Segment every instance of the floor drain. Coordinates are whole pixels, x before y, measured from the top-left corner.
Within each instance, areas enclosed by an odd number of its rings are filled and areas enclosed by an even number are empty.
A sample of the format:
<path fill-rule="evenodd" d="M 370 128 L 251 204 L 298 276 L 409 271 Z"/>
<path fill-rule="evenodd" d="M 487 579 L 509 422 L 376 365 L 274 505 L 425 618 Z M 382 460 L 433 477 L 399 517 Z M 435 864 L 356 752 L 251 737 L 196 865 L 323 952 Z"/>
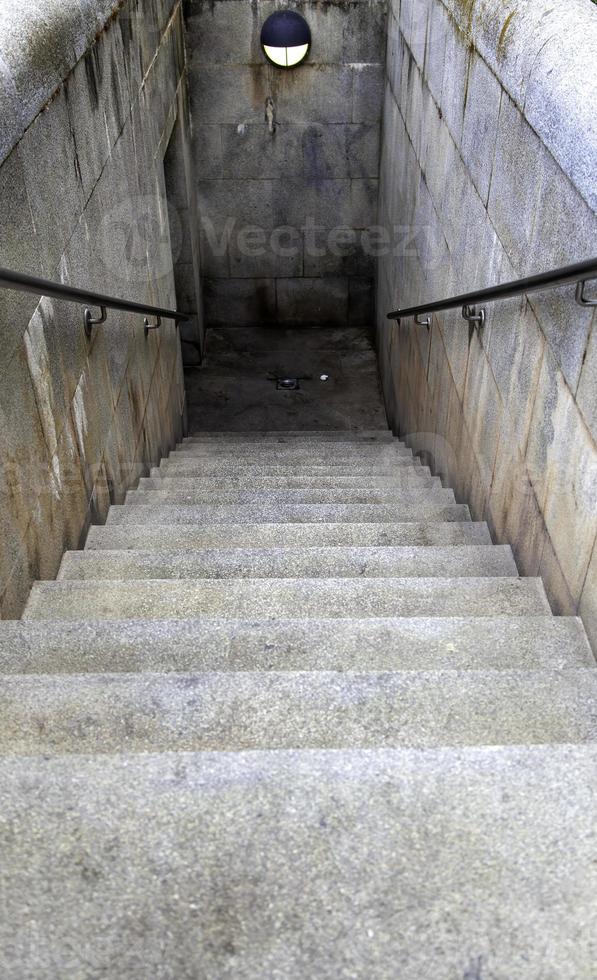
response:
<path fill-rule="evenodd" d="M 277 390 L 300 390 L 299 378 L 276 378 L 276 386 Z"/>

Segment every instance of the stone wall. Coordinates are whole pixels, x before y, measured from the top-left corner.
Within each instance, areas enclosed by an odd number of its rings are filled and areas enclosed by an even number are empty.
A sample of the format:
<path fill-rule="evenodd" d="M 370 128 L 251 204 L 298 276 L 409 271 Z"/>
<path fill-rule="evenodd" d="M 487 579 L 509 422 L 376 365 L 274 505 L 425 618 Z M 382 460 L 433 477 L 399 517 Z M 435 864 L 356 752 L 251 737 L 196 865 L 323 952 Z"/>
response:
<path fill-rule="evenodd" d="M 473 0 L 392 0 L 389 28 L 379 209 L 392 247 L 385 247 L 378 268 L 378 346 L 387 406 L 394 426 L 455 486 L 460 500 L 470 502 L 475 519 L 488 519 L 497 541 L 512 542 L 522 574 L 542 576 L 556 612 L 580 614 L 597 649 L 597 323 L 595 311 L 574 305 L 574 286 L 490 305 L 484 331 L 470 330 L 458 311 L 434 316 L 430 330 L 407 321 L 392 325 L 384 319 L 387 311 L 517 278 L 597 254 L 596 190 L 597 152 L 596 104 L 597 10 L 588 0 L 503 0 L 495 5 Z"/>
<path fill-rule="evenodd" d="M 290 5 L 305 16 L 310 25 L 314 42 L 307 63 L 287 72 L 268 65 L 260 48 L 261 25 L 271 13 L 288 5 L 269 0 L 185 0 L 191 109 L 194 132 L 193 155 L 202 214 L 202 254 L 207 322 L 214 325 L 371 323 L 374 317 L 373 292 L 374 263 L 364 231 L 376 221 L 386 13 L 386 0 L 298 0 Z M 265 115 L 268 99 L 273 113 L 271 132 Z"/>
<path fill-rule="evenodd" d="M 186 128 L 183 27 L 180 3 L 173 0 L 132 0 L 124 5 L 45 0 L 30 8 L 3 6 L 0 36 L 0 101 L 3 127 L 0 145 L 0 266 L 135 300 L 170 307 L 176 304 L 171 251 L 184 238 L 184 224 L 175 207 L 169 215 L 162 162 L 176 118 Z M 145 337 L 142 317 L 114 312 L 86 340 L 81 306 L 0 290 L 0 614 L 5 618 L 19 615 L 33 578 L 54 578 L 64 549 L 78 547 L 89 523 L 104 520 L 110 502 L 122 502 L 127 489 L 181 437 L 185 412 L 179 337 L 170 320 Z"/>

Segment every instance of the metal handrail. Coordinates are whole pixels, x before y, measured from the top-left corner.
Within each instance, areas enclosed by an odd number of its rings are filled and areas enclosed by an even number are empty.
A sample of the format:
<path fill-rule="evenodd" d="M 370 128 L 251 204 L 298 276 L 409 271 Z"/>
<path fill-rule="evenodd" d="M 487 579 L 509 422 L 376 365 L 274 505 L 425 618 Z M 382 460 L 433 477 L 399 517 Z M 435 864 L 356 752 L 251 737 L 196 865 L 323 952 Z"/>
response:
<path fill-rule="evenodd" d="M 464 318 L 470 322 L 475 322 L 483 326 L 485 319 L 485 310 L 477 309 L 486 303 L 493 302 L 522 294 L 555 287 L 573 282 L 577 283 L 576 300 L 579 305 L 589 307 L 597 306 L 597 299 L 590 299 L 585 296 L 584 287 L 587 282 L 597 278 L 597 257 L 544 273 L 509 282 L 503 284 L 429 303 L 394 311 L 388 315 L 388 319 L 397 320 L 412 317 L 421 325 L 430 326 L 429 314 L 460 307 Z M 427 320 L 417 320 L 423 314 L 428 314 Z"/>
<path fill-rule="evenodd" d="M 83 303 L 100 308 L 101 316 L 94 319 L 87 307 L 84 312 L 84 322 L 86 333 L 90 335 L 92 326 L 105 321 L 108 309 L 137 313 L 145 316 L 145 331 L 159 327 L 162 318 L 179 322 L 188 320 L 193 314 L 181 312 L 108 296 L 92 291 L 69 286 L 49 280 L 20 273 L 0 267 L 0 288 L 11 289 L 43 296 L 47 296 L 68 302 Z M 156 324 L 149 324 L 148 316 L 155 316 L 157 320 Z"/>

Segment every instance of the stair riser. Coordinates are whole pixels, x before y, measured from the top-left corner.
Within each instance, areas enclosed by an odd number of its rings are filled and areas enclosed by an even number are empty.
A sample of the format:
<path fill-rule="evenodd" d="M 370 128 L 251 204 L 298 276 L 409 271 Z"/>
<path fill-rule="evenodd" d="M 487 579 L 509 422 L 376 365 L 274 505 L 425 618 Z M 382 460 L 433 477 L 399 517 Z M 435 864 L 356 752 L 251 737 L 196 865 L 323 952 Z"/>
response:
<path fill-rule="evenodd" d="M 597 698 L 597 672 L 592 670 L 560 672 L 434 672 L 399 674 L 256 674 L 136 675 L 57 677 L 29 677 L 25 688 L 19 676 L 4 678 L 0 727 L 0 755 L 20 755 L 80 753 L 234 751 L 244 750 L 373 748 L 578 743 L 597 741 L 597 719 L 593 708 Z"/>
<path fill-rule="evenodd" d="M 148 619 L 214 617 L 249 618 L 367 618 L 371 617 L 541 615 L 550 611 L 540 579 L 487 578 L 416 578 L 415 579 L 231 580 L 220 582 L 211 580 L 187 581 L 68 582 L 35 583 L 24 613 L 23 619 Z"/>
<path fill-rule="evenodd" d="M 468 507 L 464 505 L 446 505 L 422 499 L 409 506 L 355 505 L 321 505 L 259 506 L 225 505 L 220 506 L 192 505 L 112 506 L 107 517 L 107 526 L 126 524 L 235 524 L 244 521 L 248 523 L 370 523 L 395 523 L 430 520 L 462 522 L 471 519 Z"/>
<path fill-rule="evenodd" d="M 412 546 L 491 545 L 490 535 L 486 524 L 430 521 L 401 524 L 274 524 L 214 525 L 210 526 L 190 525 L 116 525 L 90 527 L 85 549 L 100 549 L 137 548 L 155 550 L 251 547 L 257 548 L 286 547 L 291 540 L 295 547 L 355 547 Z"/>
<path fill-rule="evenodd" d="M 148 579 L 309 578 L 457 577 L 516 576 L 517 570 L 510 547 L 464 547 L 397 549 L 273 549 L 269 551 L 232 549 L 198 554 L 187 552 L 99 552 L 87 551 L 69 552 L 64 555 L 57 580 L 81 579 L 102 580 Z"/>
<path fill-rule="evenodd" d="M 0 622 L 0 674 L 189 672 L 208 671 L 398 671 L 457 669 L 463 670 L 570 669 L 581 667 L 595 669 L 595 661 L 580 619 L 547 617 L 496 618 L 438 618 L 343 620 L 291 620 L 256 622 L 232 619 L 206 620 L 125 621 L 114 623 Z"/>

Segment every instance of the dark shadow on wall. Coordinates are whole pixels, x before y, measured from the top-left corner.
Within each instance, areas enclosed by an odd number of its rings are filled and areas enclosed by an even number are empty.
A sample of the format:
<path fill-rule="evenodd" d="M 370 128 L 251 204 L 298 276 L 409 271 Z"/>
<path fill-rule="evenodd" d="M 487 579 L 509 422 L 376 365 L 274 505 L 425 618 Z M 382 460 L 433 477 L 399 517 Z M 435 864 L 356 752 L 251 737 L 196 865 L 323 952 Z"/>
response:
<path fill-rule="evenodd" d="M 200 364 L 204 353 L 205 340 L 200 260 L 199 223 L 197 203 L 192 177 L 192 167 L 188 135 L 189 127 L 186 97 L 179 99 L 179 112 L 164 157 L 164 173 L 167 198 L 177 309 L 191 313 L 189 320 L 180 324 L 183 362 L 185 366 Z"/>

